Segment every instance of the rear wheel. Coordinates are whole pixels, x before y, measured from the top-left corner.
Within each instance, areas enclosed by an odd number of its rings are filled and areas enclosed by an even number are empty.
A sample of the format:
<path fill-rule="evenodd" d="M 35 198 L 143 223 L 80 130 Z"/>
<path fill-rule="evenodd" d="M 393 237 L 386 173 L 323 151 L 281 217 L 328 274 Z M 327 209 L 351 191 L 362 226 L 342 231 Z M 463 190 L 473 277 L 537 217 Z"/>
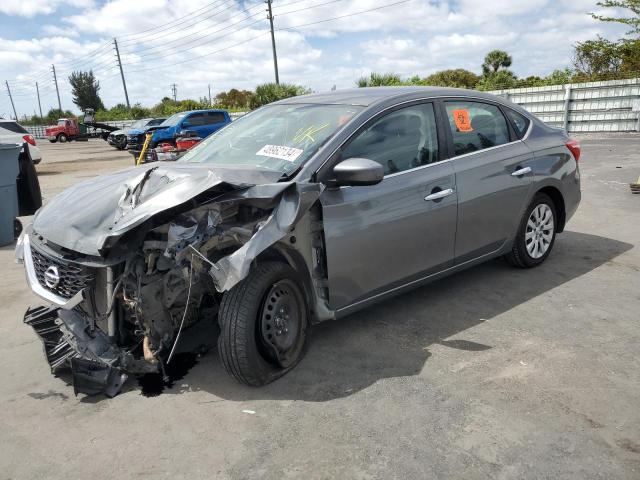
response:
<path fill-rule="evenodd" d="M 65 133 L 62 133 L 58 135 L 57 139 L 60 143 L 64 143 L 67 142 L 68 138 Z"/>
<path fill-rule="evenodd" d="M 220 306 L 219 319 L 221 331 L 218 341 L 218 347 L 221 360 L 227 372 L 241 382 L 253 386 L 261 386 L 269 383 L 283 375 L 296 365 L 304 354 L 307 341 L 308 319 L 308 309 L 304 295 L 300 287 L 302 281 L 296 271 L 286 264 L 279 262 L 267 262 L 259 265 L 241 282 L 224 295 Z"/>
<path fill-rule="evenodd" d="M 550 253 L 553 247 L 556 234 L 557 218 L 555 205 L 549 196 L 543 193 L 537 193 L 524 214 L 511 252 L 505 256 L 508 262 L 514 266 L 521 268 L 531 268 L 542 264 Z"/>

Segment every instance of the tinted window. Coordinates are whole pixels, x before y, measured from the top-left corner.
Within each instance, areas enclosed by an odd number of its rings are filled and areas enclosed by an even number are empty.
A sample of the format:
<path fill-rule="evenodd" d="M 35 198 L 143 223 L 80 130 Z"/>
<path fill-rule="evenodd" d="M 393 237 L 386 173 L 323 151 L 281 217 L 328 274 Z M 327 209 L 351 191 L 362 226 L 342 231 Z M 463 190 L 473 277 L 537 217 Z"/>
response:
<path fill-rule="evenodd" d="M 205 114 L 203 113 L 197 113 L 188 117 L 186 120 L 190 125 L 195 126 L 201 126 L 205 124 Z"/>
<path fill-rule="evenodd" d="M 206 118 L 206 124 L 214 124 L 221 123 L 225 121 L 225 117 L 223 113 L 219 112 L 208 112 Z"/>
<path fill-rule="evenodd" d="M 0 122 L 0 127 L 15 133 L 26 134 L 28 134 L 28 131 L 21 126 L 15 122 Z"/>
<path fill-rule="evenodd" d="M 509 143 L 509 132 L 506 120 L 499 108 L 493 105 L 478 102 L 461 101 L 445 102 L 446 110 L 452 135 L 455 156 Z"/>
<path fill-rule="evenodd" d="M 385 175 L 399 172 L 438 161 L 438 148 L 436 124 L 433 104 L 422 104 L 401 109 L 387 115 L 378 120 L 362 132 L 352 141 L 348 144 L 341 154 L 341 159 L 356 158 L 365 158 L 378 162 L 383 166 Z"/>
<path fill-rule="evenodd" d="M 149 121 L 148 126 L 152 126 L 159 125 L 165 121 L 165 119 L 161 118 L 157 119 L 153 119 Z"/>
<path fill-rule="evenodd" d="M 527 130 L 530 122 L 528 118 L 521 114 L 513 110 L 507 108 L 505 110 L 506 114 L 512 122 L 514 128 L 519 138 L 523 137 Z"/>

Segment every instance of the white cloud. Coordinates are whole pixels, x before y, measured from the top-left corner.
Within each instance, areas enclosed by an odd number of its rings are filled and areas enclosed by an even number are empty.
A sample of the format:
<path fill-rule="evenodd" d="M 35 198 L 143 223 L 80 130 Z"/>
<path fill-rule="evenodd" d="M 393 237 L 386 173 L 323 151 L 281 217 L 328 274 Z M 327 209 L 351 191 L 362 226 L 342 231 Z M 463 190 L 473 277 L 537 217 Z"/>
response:
<path fill-rule="evenodd" d="M 233 87 L 250 89 L 274 78 L 270 38 L 262 0 L 249 0 L 229 9 L 230 2 L 212 4 L 210 0 L 190 0 L 187 6 L 171 0 L 114 0 L 98 5 L 77 0 L 0 0 L 0 12 L 23 15 L 52 12 L 64 3 L 76 5 L 77 13 L 61 18 L 57 14 L 46 18 L 40 31 L 23 39 L 0 39 L 0 59 L 6 76 L 16 91 L 16 109 L 31 113 L 37 103 L 33 94 L 35 80 L 40 84 L 44 110 L 57 103 L 50 68 L 51 63 L 56 63 L 63 107 L 72 108 L 67 76 L 75 69 L 93 69 L 102 85 L 101 95 L 108 106 L 125 101 L 111 38 L 117 37 L 131 101 L 149 105 L 170 94 L 170 84 L 177 83 L 179 98 L 204 96 L 210 83 L 213 93 Z M 543 74 L 571 64 L 572 46 L 575 42 L 601 35 L 614 39 L 624 34 L 624 28 L 593 20 L 588 14 L 594 7 L 594 0 L 466 0 L 446 1 L 416 0 L 367 13 L 357 13 L 395 2 L 390 0 L 345 0 L 318 7 L 295 11 L 328 0 L 306 0 L 290 6 L 274 4 L 277 46 L 281 81 L 304 84 L 316 90 L 352 87 L 357 78 L 372 71 L 396 72 L 406 77 L 417 74 L 426 75 L 440 69 L 460 67 L 479 72 L 483 56 L 491 49 L 500 48 L 508 51 L 514 58 L 513 70 L 519 75 Z M 349 17 L 291 30 L 283 29 L 345 15 Z M 189 12 L 195 12 L 184 20 L 178 19 Z M 0 107 L 6 103 L 6 95 L 0 101 Z"/>
<path fill-rule="evenodd" d="M 38 15 L 47 15 L 56 11 L 60 6 L 65 4 L 77 7 L 87 7 L 93 5 L 93 1 L 75 0 L 3 0 L 0 3 L 0 13 L 12 16 L 31 17 Z"/>

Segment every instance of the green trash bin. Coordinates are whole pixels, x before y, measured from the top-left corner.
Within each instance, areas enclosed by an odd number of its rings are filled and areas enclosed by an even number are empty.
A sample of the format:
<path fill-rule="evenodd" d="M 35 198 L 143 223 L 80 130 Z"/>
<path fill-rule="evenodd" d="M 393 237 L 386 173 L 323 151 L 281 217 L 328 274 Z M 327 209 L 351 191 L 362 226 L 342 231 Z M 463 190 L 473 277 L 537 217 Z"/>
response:
<path fill-rule="evenodd" d="M 19 173 L 19 164 L 18 160 L 21 146 L 14 144 L 0 144 L 0 246 L 12 244 L 14 240 L 14 222 L 18 214 L 18 200 L 16 180 Z"/>

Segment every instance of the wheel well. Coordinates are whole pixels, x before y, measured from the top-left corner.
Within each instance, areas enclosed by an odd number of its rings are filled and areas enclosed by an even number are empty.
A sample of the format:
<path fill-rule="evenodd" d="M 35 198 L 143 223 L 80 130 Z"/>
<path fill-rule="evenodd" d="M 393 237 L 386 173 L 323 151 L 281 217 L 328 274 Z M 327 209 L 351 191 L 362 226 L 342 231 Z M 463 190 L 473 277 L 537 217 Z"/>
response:
<path fill-rule="evenodd" d="M 563 231 L 565 226 L 566 218 L 566 212 L 564 199 L 560 191 L 554 187 L 548 186 L 539 190 L 539 192 L 547 194 L 551 198 L 554 203 L 555 208 L 558 216 L 558 225 L 557 232 L 559 233 Z"/>

